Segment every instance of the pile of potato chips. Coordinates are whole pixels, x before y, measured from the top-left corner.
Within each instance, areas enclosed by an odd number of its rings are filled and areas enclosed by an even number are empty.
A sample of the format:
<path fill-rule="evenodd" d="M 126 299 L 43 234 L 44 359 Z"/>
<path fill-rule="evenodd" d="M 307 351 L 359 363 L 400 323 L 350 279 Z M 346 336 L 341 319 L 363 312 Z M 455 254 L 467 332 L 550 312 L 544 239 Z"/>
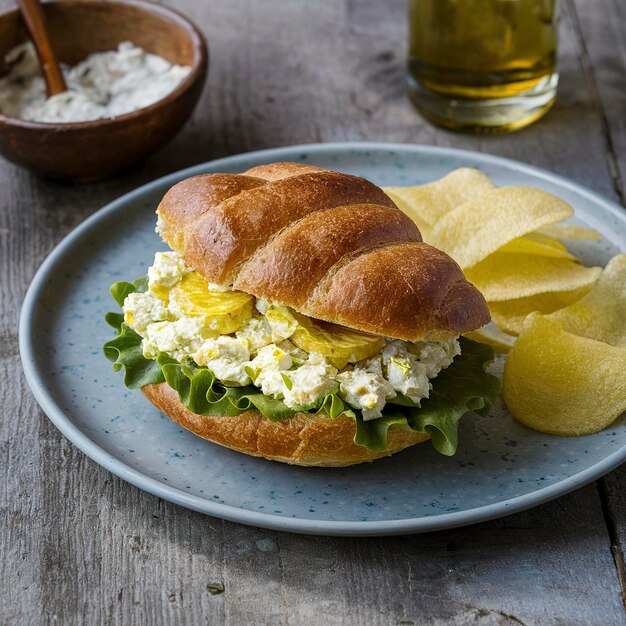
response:
<path fill-rule="evenodd" d="M 510 411 L 521 422 L 543 432 L 567 435 L 587 434 L 604 428 L 626 409 L 626 254 L 615 257 L 604 271 L 599 267 L 586 267 L 564 246 L 563 239 L 599 240 L 601 235 L 592 229 L 558 223 L 573 216 L 573 208 L 560 198 L 540 189 L 516 186 L 498 188 L 483 172 L 463 167 L 432 183 L 411 187 L 389 187 L 384 190 L 418 226 L 425 241 L 445 251 L 459 263 L 469 280 L 479 288 L 487 300 L 494 323 L 468 336 L 490 344 L 499 352 L 509 352 L 504 374 L 503 397 Z"/>

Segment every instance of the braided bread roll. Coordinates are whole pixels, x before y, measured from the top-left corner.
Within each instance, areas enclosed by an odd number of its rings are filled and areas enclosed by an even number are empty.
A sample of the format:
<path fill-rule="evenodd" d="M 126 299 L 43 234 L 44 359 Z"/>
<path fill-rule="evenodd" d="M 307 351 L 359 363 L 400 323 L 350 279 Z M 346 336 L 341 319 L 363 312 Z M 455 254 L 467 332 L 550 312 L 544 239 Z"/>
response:
<path fill-rule="evenodd" d="M 195 270 L 212 283 L 227 285 L 261 298 L 288 306 L 305 315 L 371 333 L 404 340 L 436 340 L 457 336 L 488 323 L 489 311 L 482 294 L 466 280 L 459 266 L 445 253 L 423 242 L 418 228 L 379 187 L 360 177 L 292 163 L 279 163 L 252 168 L 243 174 L 204 174 L 180 182 L 168 191 L 158 207 L 162 238 Z"/>
<path fill-rule="evenodd" d="M 209 282 L 225 285 L 288 307 L 306 315 L 367 332 L 404 340 L 432 340 L 449 338 L 480 327 L 490 320 L 485 300 L 448 255 L 422 242 L 419 230 L 376 185 L 360 177 L 292 163 L 277 163 L 253 168 L 242 174 L 206 174 L 179 182 L 166 193 L 157 210 L 161 237 Z M 181 405 L 176 391 L 164 383 L 141 388 L 150 401 L 172 420 L 205 439 L 250 455 L 305 466 L 342 466 L 375 460 L 429 439 L 429 434 L 393 427 L 389 430 L 387 450 L 373 453 L 354 443 L 356 422 L 345 414 L 333 420 L 321 414 L 299 413 L 287 420 L 273 423 L 255 409 L 234 417 L 196 415 Z"/>

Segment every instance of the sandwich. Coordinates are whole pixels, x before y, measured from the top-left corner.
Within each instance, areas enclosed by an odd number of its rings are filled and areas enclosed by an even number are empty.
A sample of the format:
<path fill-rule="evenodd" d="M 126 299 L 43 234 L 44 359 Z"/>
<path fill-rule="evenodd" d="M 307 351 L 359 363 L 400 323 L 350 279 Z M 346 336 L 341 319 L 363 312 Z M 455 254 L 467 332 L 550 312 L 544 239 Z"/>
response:
<path fill-rule="evenodd" d="M 490 322 L 486 301 L 447 254 L 423 242 L 418 228 L 379 187 L 360 177 L 293 163 L 277 163 L 255 167 L 242 174 L 205 174 L 181 181 L 167 192 L 157 208 L 157 231 L 169 249 L 157 253 L 145 276 L 132 282 L 116 282 L 110 291 L 123 311 L 106 315 L 118 335 L 103 347 L 115 370 L 123 369 L 125 385 L 140 390 L 163 414 L 202 438 L 243 453 L 302 466 L 344 466 L 376 460 L 430 439 L 437 451 L 449 455 L 456 451 L 458 420 L 470 411 L 486 414 L 499 391 L 499 380 L 485 371 L 494 356 L 490 348 L 461 336 Z"/>

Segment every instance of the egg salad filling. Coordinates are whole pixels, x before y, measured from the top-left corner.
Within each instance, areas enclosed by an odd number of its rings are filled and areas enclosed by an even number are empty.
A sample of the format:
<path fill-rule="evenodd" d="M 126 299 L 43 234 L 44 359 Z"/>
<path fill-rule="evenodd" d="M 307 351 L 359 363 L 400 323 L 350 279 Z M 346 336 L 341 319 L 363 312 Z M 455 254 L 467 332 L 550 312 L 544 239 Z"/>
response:
<path fill-rule="evenodd" d="M 188 267 L 176 252 L 156 252 L 153 265 L 148 269 L 147 291 L 128 293 L 123 302 L 124 323 L 141 337 L 141 349 L 146 360 L 156 359 L 162 353 L 179 362 L 187 360 L 209 369 L 222 384 L 229 387 L 255 386 L 265 395 L 281 401 L 291 410 L 307 410 L 318 407 L 329 394 L 336 394 L 348 405 L 360 411 L 364 421 L 379 419 L 387 402 L 394 399 L 418 406 L 432 391 L 432 382 L 461 352 L 458 340 L 409 342 L 382 338 L 309 318 L 290 309 L 246 294 L 210 284 Z"/>
<path fill-rule="evenodd" d="M 354 443 L 371 451 L 386 451 L 389 429 L 408 429 L 429 434 L 435 449 L 446 456 L 456 453 L 459 420 L 471 410 L 486 416 L 500 389 L 499 379 L 485 370 L 493 358 L 493 349 L 464 337 L 445 341 L 407 342 L 368 334 L 308 317 L 288 308 L 223 286 L 210 284 L 187 266 L 179 255 L 170 251 L 157 253 L 147 275 L 133 282 L 117 281 L 111 287 L 111 293 L 122 312 L 108 312 L 105 319 L 117 332 L 102 348 L 116 371 L 123 370 L 125 386 L 132 389 L 165 383 L 177 393 L 181 405 L 194 414 L 229 418 L 257 409 L 268 421 L 288 420 L 300 412 L 325 414 L 331 420 L 345 415 L 355 420 Z"/>

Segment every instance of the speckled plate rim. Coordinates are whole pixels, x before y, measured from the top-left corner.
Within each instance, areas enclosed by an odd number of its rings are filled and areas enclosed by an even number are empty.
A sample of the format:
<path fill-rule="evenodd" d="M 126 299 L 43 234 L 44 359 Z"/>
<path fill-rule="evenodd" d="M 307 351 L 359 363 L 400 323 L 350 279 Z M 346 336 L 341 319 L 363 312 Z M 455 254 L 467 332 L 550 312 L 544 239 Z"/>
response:
<path fill-rule="evenodd" d="M 594 465 L 557 483 L 514 498 L 471 509 L 426 517 L 379 521 L 328 521 L 283 517 L 279 515 L 252 511 L 203 499 L 166 485 L 130 467 L 97 445 L 70 420 L 48 391 L 37 367 L 33 342 L 33 325 L 40 294 L 47 281 L 68 250 L 109 215 L 140 199 L 158 187 L 173 184 L 183 178 L 235 165 L 240 161 L 258 158 L 259 162 L 297 160 L 299 155 L 334 152 L 377 151 L 431 154 L 438 157 L 455 156 L 486 164 L 498 165 L 534 176 L 572 191 L 600 206 L 621 221 L 626 222 L 626 212 L 615 203 L 567 179 L 537 167 L 502 157 L 460 149 L 408 144 L 351 142 L 346 143 L 307 144 L 256 151 L 215 160 L 187 168 L 160 178 L 122 196 L 96 212 L 65 237 L 52 251 L 35 274 L 23 302 L 19 326 L 19 346 L 25 377 L 39 405 L 56 427 L 84 453 L 104 468 L 137 487 L 181 506 L 226 520 L 269 529 L 299 533 L 335 536 L 374 536 L 407 534 L 447 529 L 490 520 L 532 508 L 582 487 L 626 462 L 626 445 Z"/>

